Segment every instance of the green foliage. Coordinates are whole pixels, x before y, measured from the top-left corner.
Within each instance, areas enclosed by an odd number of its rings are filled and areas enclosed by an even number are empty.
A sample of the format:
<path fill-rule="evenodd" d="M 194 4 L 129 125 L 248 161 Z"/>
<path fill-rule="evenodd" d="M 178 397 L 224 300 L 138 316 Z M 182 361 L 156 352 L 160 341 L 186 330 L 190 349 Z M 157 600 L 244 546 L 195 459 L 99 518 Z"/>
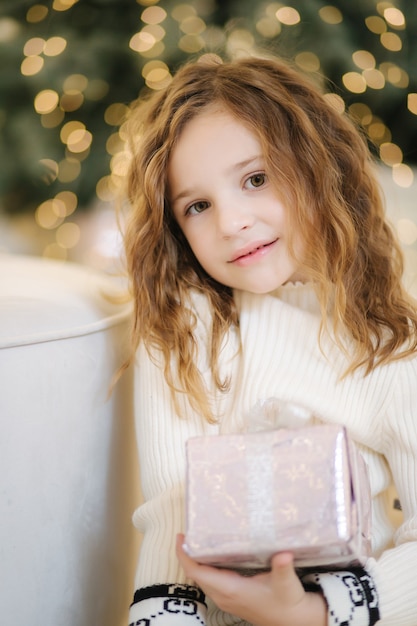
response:
<path fill-rule="evenodd" d="M 198 52 L 212 51 L 225 52 L 231 34 L 240 29 L 252 33 L 255 44 L 291 58 L 302 52 L 313 52 L 320 61 L 320 70 L 329 80 L 330 88 L 342 96 L 347 106 L 358 101 L 367 105 L 374 116 L 383 122 L 391 133 L 391 141 L 402 149 L 405 163 L 417 163 L 417 116 L 407 108 L 407 94 L 417 92 L 417 3 L 405 2 L 379 3 L 373 0 L 335 0 L 332 4 L 344 17 L 340 23 L 326 23 L 318 12 L 329 3 L 318 0 L 290 0 L 290 5 L 300 13 L 300 22 L 293 25 L 279 24 L 280 32 L 274 36 L 263 36 L 256 25 L 266 16 L 285 4 L 276 2 L 253 2 L 249 0 L 199 0 L 192 2 L 169 0 L 79 0 L 65 10 L 53 9 L 55 0 L 0 0 L 0 180 L 0 210 L 10 213 L 34 211 L 39 204 L 62 190 L 71 190 L 77 195 L 79 206 L 87 209 L 95 198 L 97 182 L 110 173 L 110 156 L 106 146 L 108 139 L 118 128 L 105 122 L 105 112 L 114 103 L 130 103 L 144 88 L 143 68 L 152 58 L 163 60 L 172 72 L 189 54 L 180 43 L 183 32 L 177 19 L 172 18 L 172 11 L 179 5 L 190 5 L 197 16 L 204 20 L 208 30 L 201 35 L 206 45 Z M 357 50 L 366 50 L 374 56 L 377 68 L 382 63 L 394 63 L 408 76 L 408 85 L 399 86 L 387 81 L 383 89 L 368 88 L 361 94 L 349 92 L 341 79 L 346 72 L 359 71 L 351 56 Z M 73 110 L 65 110 L 59 123 L 46 125 L 34 106 L 35 97 L 44 90 L 53 90 L 62 98 L 65 80 L 72 75 L 86 76 L 88 85 L 83 92 L 82 103 Z M 60 163 L 69 155 L 60 131 L 70 121 L 80 121 L 92 135 L 91 147 L 83 153 L 69 156 L 80 161 L 80 173 L 72 180 L 58 180 L 49 166 L 51 162 Z M 166 32 L 159 55 L 140 54 L 129 47 L 130 38 L 145 26 L 141 18 L 146 7 L 152 5 L 165 9 L 167 16 L 162 25 Z M 365 19 L 373 15 L 383 20 L 382 4 L 399 8 L 406 18 L 405 28 L 395 28 L 387 22 L 387 31 L 395 33 L 403 43 L 399 51 L 391 51 L 381 45 L 380 37 L 366 26 Z M 53 36 L 66 39 L 66 48 L 58 55 L 39 54 L 44 66 L 33 74 L 23 75 L 21 69 L 26 43 L 36 37 L 48 42 Z M 28 11 L 35 5 L 45 8 L 46 17 L 38 21 L 28 21 Z"/>

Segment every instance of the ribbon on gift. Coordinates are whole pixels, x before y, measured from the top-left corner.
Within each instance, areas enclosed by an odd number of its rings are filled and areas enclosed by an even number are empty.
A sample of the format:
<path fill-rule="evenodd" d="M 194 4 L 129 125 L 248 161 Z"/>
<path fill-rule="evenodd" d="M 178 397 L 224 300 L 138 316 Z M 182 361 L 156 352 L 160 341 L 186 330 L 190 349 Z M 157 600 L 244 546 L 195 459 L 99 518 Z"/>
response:
<path fill-rule="evenodd" d="M 315 422 L 314 415 L 311 410 L 301 405 L 282 401 L 274 397 L 270 397 L 264 400 L 259 400 L 251 409 L 245 417 L 244 424 L 244 428 L 245 432 L 256 432 L 272 430 L 283 428 L 293 429 L 311 425 Z"/>

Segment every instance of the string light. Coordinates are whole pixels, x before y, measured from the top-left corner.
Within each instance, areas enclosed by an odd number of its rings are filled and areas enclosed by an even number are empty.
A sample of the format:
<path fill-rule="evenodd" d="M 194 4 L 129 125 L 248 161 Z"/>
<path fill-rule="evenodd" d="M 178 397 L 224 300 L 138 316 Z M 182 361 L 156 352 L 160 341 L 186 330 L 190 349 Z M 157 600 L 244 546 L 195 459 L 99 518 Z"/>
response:
<path fill-rule="evenodd" d="M 295 62 L 299 67 L 305 71 L 314 72 L 319 71 L 320 67 L 320 61 L 317 55 L 312 52 L 305 51 L 307 52 L 302 52 L 298 53 L 295 57 Z"/>
<path fill-rule="evenodd" d="M 141 16 L 142 21 L 148 24 L 153 24 L 151 25 L 159 24 L 164 21 L 167 16 L 167 12 L 161 7 L 156 6 L 152 6 L 145 9 Z"/>
<path fill-rule="evenodd" d="M 60 55 L 65 49 L 67 45 L 67 41 L 63 37 L 55 36 L 50 38 L 45 42 L 43 51 L 44 55 L 52 57 Z"/>
<path fill-rule="evenodd" d="M 27 10 L 26 18 L 27 22 L 32 23 L 38 23 L 45 19 L 48 14 L 48 8 L 44 5 L 36 4 L 31 7 Z"/>
<path fill-rule="evenodd" d="M 52 112 L 58 104 L 59 100 L 59 96 L 57 92 L 51 89 L 47 89 L 38 93 L 34 101 L 34 107 L 37 113 L 41 113 L 43 114 Z"/>
<path fill-rule="evenodd" d="M 276 12 L 276 16 L 279 21 L 284 24 L 288 26 L 292 26 L 298 24 L 301 20 L 300 14 L 297 10 L 292 7 L 286 6 L 279 8 Z"/>
<path fill-rule="evenodd" d="M 340 24 L 343 20 L 343 15 L 341 11 L 337 8 L 333 6 L 328 5 L 323 7 L 319 9 L 319 15 L 321 19 L 325 22 L 329 24 Z"/>
<path fill-rule="evenodd" d="M 95 143 L 97 130 L 86 128 L 84 112 L 87 107 L 108 97 L 111 85 L 99 76 L 75 71 L 61 77 L 59 82 L 48 82 L 48 71 L 63 59 L 62 67 L 70 67 L 69 41 L 62 33 L 52 34 L 44 26 L 60 13 L 70 15 L 71 10 L 78 5 L 81 12 L 81 0 L 53 0 L 47 3 L 35 2 L 27 9 L 23 25 L 11 18 L 0 18 L 0 43 L 18 41 L 24 31 L 31 35 L 22 44 L 21 75 L 27 79 L 33 89 L 33 106 L 41 127 L 60 138 L 62 155 L 39 159 L 44 182 L 49 185 L 54 182 L 62 188 L 48 200 L 40 203 L 35 212 L 35 221 L 39 227 L 56 238 L 45 246 L 45 255 L 66 258 L 82 239 L 76 220 L 79 201 L 77 189 L 87 166 L 83 164 Z M 215 56 L 220 49 L 233 57 L 255 53 L 266 42 L 267 46 L 294 41 L 294 63 L 305 72 L 318 73 L 326 70 L 319 54 L 304 43 L 309 40 L 299 35 L 306 20 L 312 18 L 284 2 L 247 3 L 253 10 L 251 15 L 237 17 L 222 27 L 210 20 L 216 4 L 211 0 L 165 2 L 161 0 L 136 0 L 137 26 L 123 45 L 134 57 L 146 88 L 156 91 L 165 87 L 172 79 L 169 60 L 171 54 L 180 51 L 186 55 Z M 415 183 L 413 169 L 403 161 L 405 157 L 386 122 L 376 114 L 376 90 L 383 99 L 386 89 L 403 91 L 404 107 L 408 116 L 417 116 L 417 93 L 410 91 L 410 77 L 399 59 L 407 44 L 406 15 L 393 1 L 376 1 L 370 11 L 362 17 L 371 45 L 353 50 L 340 78 L 340 86 L 347 96 L 346 103 L 342 93 L 327 93 L 324 98 L 341 114 L 346 109 L 366 131 L 374 144 L 381 162 L 392 173 L 392 181 L 403 190 L 409 188 Z M 117 101 L 107 105 L 101 120 L 107 127 L 108 135 L 102 142 L 108 161 L 108 173 L 100 177 L 95 186 L 97 199 L 104 203 L 113 203 L 123 183 L 129 156 L 126 147 L 125 121 L 128 110 L 126 103 Z M 315 9 L 320 28 L 329 33 L 341 33 L 348 27 L 342 9 L 331 4 L 325 4 Z M 415 245 L 417 240 L 415 221 L 403 220 L 397 224 L 404 245 Z M 7 124 L 5 113 L 0 110 L 0 124 Z"/>
<path fill-rule="evenodd" d="M 59 12 L 66 11 L 72 8 L 74 4 L 75 4 L 80 0 L 54 0 L 52 5 L 52 9 Z"/>
<path fill-rule="evenodd" d="M 417 115 L 417 93 L 409 93 L 407 99 L 407 106 L 409 111 L 414 114 Z"/>

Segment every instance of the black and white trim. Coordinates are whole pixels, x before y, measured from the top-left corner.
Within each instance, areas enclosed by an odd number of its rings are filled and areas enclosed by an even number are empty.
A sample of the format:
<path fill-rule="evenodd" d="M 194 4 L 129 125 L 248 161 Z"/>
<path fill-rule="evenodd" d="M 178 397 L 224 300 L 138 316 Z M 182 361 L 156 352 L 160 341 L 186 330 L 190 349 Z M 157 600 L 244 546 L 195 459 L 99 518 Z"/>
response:
<path fill-rule="evenodd" d="M 159 584 L 137 590 L 134 595 L 134 599 L 130 608 L 129 621 L 129 626 L 204 626 L 206 622 L 207 607 L 204 593 L 198 588 L 190 585 L 172 584 Z"/>
<path fill-rule="evenodd" d="M 312 573 L 302 577 L 303 583 L 311 583 L 317 585 L 321 590 L 326 600 L 328 607 L 328 626 L 374 626 L 380 618 L 378 602 L 378 595 L 372 577 L 363 568 L 353 568 L 352 570 L 326 573 Z"/>

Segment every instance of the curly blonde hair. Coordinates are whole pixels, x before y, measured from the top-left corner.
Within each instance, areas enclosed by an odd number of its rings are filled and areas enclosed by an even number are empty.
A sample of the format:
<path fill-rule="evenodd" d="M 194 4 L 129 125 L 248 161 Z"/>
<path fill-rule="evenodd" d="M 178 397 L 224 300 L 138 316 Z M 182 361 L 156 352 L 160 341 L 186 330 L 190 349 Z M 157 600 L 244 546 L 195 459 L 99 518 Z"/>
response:
<path fill-rule="evenodd" d="M 331 319 L 337 341 L 343 349 L 347 336 L 353 345 L 348 373 L 364 366 L 365 375 L 379 364 L 410 355 L 416 348 L 417 313 L 414 303 L 402 288 L 403 260 L 401 250 L 385 218 L 383 203 L 373 170 L 374 164 L 365 138 L 348 116 L 336 111 L 313 83 L 288 64 L 276 59 L 250 57 L 225 62 L 210 59 L 187 63 L 174 76 L 168 87 L 133 105 L 129 121 L 129 140 L 132 157 L 127 178 L 127 192 L 131 208 L 125 235 L 125 249 L 134 307 L 131 361 L 140 341 L 150 350 L 155 347 L 163 353 L 166 379 L 174 395 L 179 391 L 186 393 L 192 406 L 212 421 L 209 398 L 196 364 L 195 316 L 190 300 L 190 288 L 206 294 L 212 313 L 212 329 L 208 342 L 212 374 L 217 388 L 224 391 L 231 382 L 220 379 L 218 362 L 222 340 L 232 324 L 239 326 L 232 290 L 216 282 L 201 268 L 173 216 L 167 196 L 167 168 L 171 152 L 187 122 L 214 103 L 233 115 L 258 137 L 264 153 L 267 175 L 285 204 L 289 208 L 290 231 L 301 233 L 305 244 L 303 266 L 316 288 L 325 320 Z"/>

